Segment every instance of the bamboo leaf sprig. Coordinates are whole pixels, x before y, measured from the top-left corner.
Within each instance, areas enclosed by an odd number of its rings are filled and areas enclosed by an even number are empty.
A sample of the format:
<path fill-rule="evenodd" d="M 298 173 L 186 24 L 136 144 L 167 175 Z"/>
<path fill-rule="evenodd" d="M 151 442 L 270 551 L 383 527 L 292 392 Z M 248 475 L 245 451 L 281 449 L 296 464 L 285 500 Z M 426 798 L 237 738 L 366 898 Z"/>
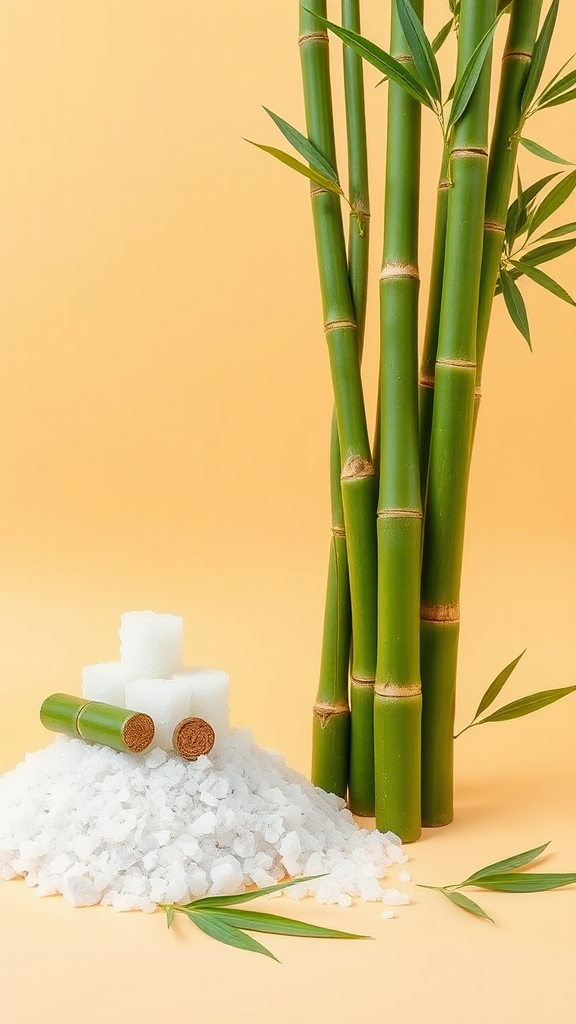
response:
<path fill-rule="evenodd" d="M 168 929 L 172 926 L 176 914 L 181 913 L 206 934 L 219 941 L 234 947 L 262 954 L 279 962 L 277 957 L 261 943 L 246 933 L 252 931 L 313 938 L 356 939 L 372 937 L 318 926 L 278 915 L 259 912 L 238 910 L 237 905 L 286 889 L 290 886 L 324 877 L 324 874 L 293 879 L 275 885 L 254 889 L 235 895 L 225 895 L 200 898 L 186 904 L 158 904 L 159 908 L 165 911 Z"/>
<path fill-rule="evenodd" d="M 479 869 L 460 883 L 444 886 L 419 885 L 419 887 L 440 892 L 455 905 L 476 916 L 496 923 L 477 903 L 460 891 L 464 888 L 471 886 L 490 891 L 525 893 L 548 891 L 576 883 L 576 873 L 536 873 L 520 872 L 516 870 L 532 862 L 545 851 L 550 843 L 546 843 L 538 847 L 512 856 Z"/>
<path fill-rule="evenodd" d="M 500 672 L 490 685 L 482 697 L 471 722 L 455 735 L 455 739 L 473 727 L 486 723 L 507 721 L 528 715 L 555 702 L 576 690 L 576 685 L 566 687 L 550 689 L 533 693 L 505 705 L 488 716 L 480 717 L 495 701 L 525 652 L 524 650 Z"/>

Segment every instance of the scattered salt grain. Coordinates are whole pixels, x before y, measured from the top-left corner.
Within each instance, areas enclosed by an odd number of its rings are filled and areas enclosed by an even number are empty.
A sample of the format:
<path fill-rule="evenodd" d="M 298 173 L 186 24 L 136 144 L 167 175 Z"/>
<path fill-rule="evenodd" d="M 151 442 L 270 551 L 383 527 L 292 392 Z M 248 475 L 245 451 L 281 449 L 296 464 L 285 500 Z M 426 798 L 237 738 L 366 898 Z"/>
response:
<path fill-rule="evenodd" d="M 395 915 L 394 911 L 385 911 L 381 913 L 381 918 L 385 920 L 389 920 L 394 919 Z"/>
<path fill-rule="evenodd" d="M 410 882 L 411 880 L 411 876 L 408 871 L 404 870 L 403 870 L 399 872 L 398 876 L 397 876 L 400 881 L 405 882 Z"/>
<path fill-rule="evenodd" d="M 354 897 L 397 905 L 411 902 L 407 894 L 380 886 L 388 866 L 408 860 L 397 836 L 358 828 L 342 800 L 317 788 L 287 765 L 280 755 L 258 748 L 248 730 L 233 730 L 225 736 L 218 751 L 189 762 L 156 747 L 141 757 L 60 735 L 47 747 L 27 756 L 14 770 L 0 777 L 0 878 L 23 877 L 42 896 L 62 892 L 75 907 L 100 903 L 119 909 L 151 912 L 157 902 L 183 902 L 211 894 L 235 893 L 250 885 L 269 886 L 281 883 L 287 876 L 318 875 L 316 879 L 285 888 L 284 895 L 296 901 L 312 894 L 319 903 L 350 906 Z"/>

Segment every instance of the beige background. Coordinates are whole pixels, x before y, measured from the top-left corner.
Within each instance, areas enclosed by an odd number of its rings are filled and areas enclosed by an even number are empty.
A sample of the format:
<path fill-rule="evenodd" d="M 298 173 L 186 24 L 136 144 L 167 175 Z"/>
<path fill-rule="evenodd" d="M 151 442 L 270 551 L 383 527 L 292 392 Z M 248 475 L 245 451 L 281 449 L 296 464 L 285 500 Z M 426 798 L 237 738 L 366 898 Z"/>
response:
<path fill-rule="evenodd" d="M 50 740 L 37 721 L 40 701 L 52 690 L 78 691 L 82 664 L 116 658 L 119 612 L 144 607 L 185 615 L 187 661 L 225 667 L 231 672 L 233 723 L 252 727 L 259 742 L 281 749 L 292 765 L 308 773 L 311 711 L 319 657 L 329 516 L 327 457 L 331 400 L 306 183 L 241 140 L 282 144 L 261 103 L 303 129 L 295 0 L 205 3 L 166 0 L 0 0 L 0 216 L 2 360 L 1 385 L 2 702 L 0 771 Z M 529 896 L 483 895 L 478 900 L 498 919 L 497 929 L 467 916 L 426 892 L 391 923 L 380 919 L 381 906 L 363 904 L 348 911 L 290 902 L 287 913 L 376 936 L 378 942 L 351 944 L 269 938 L 284 966 L 219 946 L 186 926 L 168 936 L 163 919 L 71 908 L 62 898 L 40 900 L 21 883 L 0 884 L 4 1014 L 8 1023 L 95 1021 L 114 1003 L 110 1021 L 194 1014 L 203 1020 L 344 1020 L 363 1010 L 444 1024 L 554 1020 L 558 1024 L 573 1020 L 574 891 Z M 469 503 L 457 722 L 465 725 L 492 676 L 525 647 L 529 650 L 507 688 L 507 697 L 575 682 L 576 554 L 574 541 L 575 311 L 528 283 L 523 286 L 533 332 L 533 356 L 496 300 Z M 492 860 L 553 839 L 545 870 L 576 868 L 574 697 L 528 720 L 476 730 L 457 741 L 457 821 L 410 848 L 414 881 L 449 883 Z M 366 73 L 372 151 L 373 267 L 378 274 L 385 91 L 373 88 L 379 76 Z M 438 153 L 437 125 L 424 115 L 422 273 L 427 280 Z M 573 106 L 560 106 L 530 122 L 528 136 L 576 161 Z M 575 7 L 563 0 L 547 77 L 575 50 Z M 372 422 L 377 358 L 376 294 L 372 284 L 365 375 Z M 386 45 L 389 4 L 365 2 L 365 33 Z M 546 268 L 573 292 L 576 262 L 573 254 Z M 520 161 L 525 184 L 554 169 L 523 153 Z M 426 21 L 432 35 L 446 19 L 446 4 L 428 0 Z M 341 113 L 340 56 L 333 46 L 336 108 Z M 574 201 L 556 222 L 576 219 Z M 448 81 L 452 51 L 442 51 Z"/>

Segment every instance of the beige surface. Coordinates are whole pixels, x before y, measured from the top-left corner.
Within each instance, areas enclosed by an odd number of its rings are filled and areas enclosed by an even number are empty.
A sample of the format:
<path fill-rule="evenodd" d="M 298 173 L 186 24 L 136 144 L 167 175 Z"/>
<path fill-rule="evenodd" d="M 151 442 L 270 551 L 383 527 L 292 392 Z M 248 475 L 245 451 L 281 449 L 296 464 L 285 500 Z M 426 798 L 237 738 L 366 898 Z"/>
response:
<path fill-rule="evenodd" d="M 144 607 L 184 614 L 186 659 L 231 671 L 233 724 L 252 727 L 259 742 L 281 749 L 292 765 L 307 773 L 310 753 L 310 716 L 319 656 L 328 518 L 327 455 L 331 401 L 305 183 L 241 141 L 243 136 L 278 145 L 260 103 L 303 127 L 294 1 L 207 4 L 149 0 L 0 0 L 1 225 L 3 362 L 0 403 L 2 489 L 0 626 L 2 631 L 0 771 L 49 740 L 36 719 L 42 697 L 56 689 L 78 691 L 81 665 L 116 657 L 119 612 Z M 526 896 L 478 895 L 498 927 L 469 918 L 430 892 L 383 922 L 380 906 L 362 905 L 348 911 L 286 901 L 288 913 L 377 936 L 373 943 L 319 943 L 269 937 L 282 965 L 219 946 L 187 925 L 168 935 L 162 916 L 118 915 L 106 908 L 74 910 L 62 898 L 40 899 L 21 882 L 0 884 L 3 982 L 0 1003 L 7 1024 L 97 1022 L 114 1002 L 109 1021 L 153 1021 L 172 1013 L 215 1021 L 348 1020 L 362 1010 L 442 1024 L 572 1022 L 575 891 Z M 524 288 L 534 335 L 533 356 L 496 303 L 470 497 L 464 582 L 458 723 L 465 724 L 490 678 L 525 646 L 528 653 L 507 687 L 507 697 L 574 682 L 576 590 L 574 530 L 574 310 L 527 284 Z M 489 861 L 553 839 L 545 870 L 576 868 L 574 697 L 530 719 L 474 731 L 457 741 L 457 821 L 410 848 L 414 881 L 451 883 Z M 374 144 L 372 191 L 375 272 L 379 256 L 382 93 L 370 71 L 368 97 Z M 531 124 L 529 136 L 576 159 L 568 126 L 573 107 L 558 107 Z M 427 278 L 437 145 L 433 121 L 425 117 L 425 163 L 422 277 Z M 550 74 L 576 49 L 574 5 L 563 0 Z M 372 288 L 365 381 L 372 410 L 376 359 L 376 301 Z M 366 4 L 366 32 L 385 41 L 380 4 Z M 549 269 L 572 291 L 576 262 L 571 255 Z M 522 155 L 525 183 L 547 172 L 547 166 Z M 445 4 L 429 2 L 431 32 L 445 20 Z"/>

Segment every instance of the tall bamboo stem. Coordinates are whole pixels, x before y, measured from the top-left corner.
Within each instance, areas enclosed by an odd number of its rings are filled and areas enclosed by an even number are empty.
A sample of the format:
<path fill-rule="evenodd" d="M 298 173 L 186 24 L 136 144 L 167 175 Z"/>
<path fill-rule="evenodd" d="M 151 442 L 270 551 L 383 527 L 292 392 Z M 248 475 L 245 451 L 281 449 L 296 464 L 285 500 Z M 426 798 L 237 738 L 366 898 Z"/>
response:
<path fill-rule="evenodd" d="M 343 797 L 347 795 L 349 766 L 350 720 L 348 689 L 351 631 L 350 599 L 347 554 L 340 480 L 341 460 L 335 412 L 332 419 L 330 469 L 332 532 L 325 611 L 320 676 L 313 720 L 312 777 L 314 784 Z M 344 69 L 348 162 L 348 191 L 351 204 L 348 249 L 348 269 L 353 307 L 358 328 L 358 344 L 360 359 L 362 354 L 367 296 L 369 242 L 369 206 L 367 150 L 362 59 L 348 47 L 344 47 Z M 342 0 L 342 22 L 345 27 L 360 32 L 359 0 Z"/>
<path fill-rule="evenodd" d="M 386 170 L 386 199 L 382 271 L 380 276 L 381 350 L 380 375 L 381 418 L 381 459 L 377 527 L 378 547 L 378 645 L 374 713 L 376 828 L 395 831 L 404 841 L 414 841 L 420 836 L 420 751 L 421 703 L 419 623 L 422 513 L 418 448 L 418 232 L 421 107 L 401 86 L 389 82 Z M 412 63 L 396 6 L 392 5 L 391 54 L 405 63 Z M 424 0 L 411 0 L 415 12 L 421 20 Z"/>
<path fill-rule="evenodd" d="M 435 386 L 422 566 L 421 663 L 423 698 L 422 755 L 422 824 L 430 826 L 446 824 L 453 819 L 453 732 L 459 623 L 459 601 L 470 449 L 473 422 L 476 363 L 476 333 L 482 253 L 487 166 L 487 133 L 491 64 L 489 54 L 465 112 L 454 126 L 450 158 L 450 177 L 443 284 L 435 378 Z M 497 0 L 462 0 L 458 52 L 458 77 L 495 17 Z"/>
<path fill-rule="evenodd" d="M 351 808 L 358 813 L 372 814 L 374 800 L 373 737 L 373 699 L 376 651 L 376 550 L 374 474 L 368 437 L 360 371 L 357 325 L 350 285 L 339 197 L 324 189 L 312 187 L 311 194 L 325 328 L 330 359 L 341 460 L 341 490 L 347 546 L 353 633 L 351 704 L 352 713 L 350 759 L 349 800 Z M 300 47 L 307 131 L 310 140 L 335 166 L 335 152 L 327 36 L 322 24 L 313 15 L 326 16 L 326 0 L 304 0 L 300 4 Z"/>
<path fill-rule="evenodd" d="M 520 108 L 522 95 L 528 74 L 542 7 L 542 0 L 514 0 L 507 37 L 504 50 L 497 108 L 489 155 L 483 252 L 477 336 L 476 405 L 475 414 L 477 418 L 480 401 L 480 391 L 485 350 L 495 290 L 503 247 L 508 204 L 513 183 L 518 145 L 517 131 L 520 125 Z"/>

